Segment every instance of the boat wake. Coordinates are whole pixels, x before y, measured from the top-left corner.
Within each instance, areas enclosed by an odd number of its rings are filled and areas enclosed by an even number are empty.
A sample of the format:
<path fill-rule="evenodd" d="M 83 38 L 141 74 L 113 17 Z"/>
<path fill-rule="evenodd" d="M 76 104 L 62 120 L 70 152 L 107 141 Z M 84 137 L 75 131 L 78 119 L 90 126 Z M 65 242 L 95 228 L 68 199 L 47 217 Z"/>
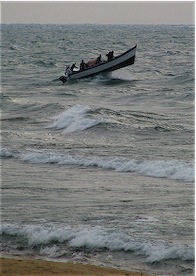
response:
<path fill-rule="evenodd" d="M 126 70 L 118 70 L 118 72 L 116 72 L 102 73 L 98 75 L 93 77 L 89 77 L 82 79 L 73 80 L 69 80 L 65 83 L 69 84 L 74 82 L 85 83 L 99 84 L 110 85 L 116 85 L 126 83 L 131 83 L 136 80 L 131 76 L 131 74 L 130 73 L 125 71 Z"/>

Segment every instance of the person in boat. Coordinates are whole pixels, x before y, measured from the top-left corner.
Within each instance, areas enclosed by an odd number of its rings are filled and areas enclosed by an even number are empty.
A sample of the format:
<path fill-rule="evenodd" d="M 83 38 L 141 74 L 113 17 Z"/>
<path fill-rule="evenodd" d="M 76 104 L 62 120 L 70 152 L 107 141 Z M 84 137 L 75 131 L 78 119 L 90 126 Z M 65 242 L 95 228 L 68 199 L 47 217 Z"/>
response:
<path fill-rule="evenodd" d="M 71 73 L 72 75 L 72 72 L 69 65 L 67 66 L 66 67 L 65 72 L 65 76 L 67 76 L 68 77 Z"/>
<path fill-rule="evenodd" d="M 107 54 L 106 55 L 108 59 L 108 61 L 110 61 L 114 59 L 114 51 L 111 51 Z"/>
<path fill-rule="evenodd" d="M 101 63 L 101 56 L 100 54 L 96 61 L 97 64 Z"/>
<path fill-rule="evenodd" d="M 82 60 L 80 64 L 80 71 L 83 71 L 86 67 L 86 63 L 85 65 L 84 60 Z"/>
<path fill-rule="evenodd" d="M 73 63 L 70 69 L 73 73 L 74 68 L 79 68 L 74 64 L 76 63 Z"/>

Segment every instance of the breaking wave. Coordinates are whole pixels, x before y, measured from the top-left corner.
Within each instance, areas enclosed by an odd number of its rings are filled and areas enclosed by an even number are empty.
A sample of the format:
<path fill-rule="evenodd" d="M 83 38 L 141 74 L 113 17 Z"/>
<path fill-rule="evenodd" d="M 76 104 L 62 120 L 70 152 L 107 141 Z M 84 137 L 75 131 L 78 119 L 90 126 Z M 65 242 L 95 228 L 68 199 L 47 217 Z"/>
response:
<path fill-rule="evenodd" d="M 64 154 L 57 153 L 50 151 L 38 151 L 34 150 L 23 152 L 19 152 L 3 148 L 0 151 L 0 156 L 4 158 L 15 158 L 27 163 L 42 164 L 74 165 L 88 167 L 96 166 L 103 169 L 108 170 L 114 170 L 120 172 L 132 172 L 147 176 L 157 177 L 158 178 L 165 178 L 186 181 L 194 182 L 194 166 L 193 162 L 188 162 L 181 160 L 129 160 L 125 158 L 117 157 L 89 157 L 76 155 Z"/>
<path fill-rule="evenodd" d="M 2 226 L 1 233 L 2 237 L 4 237 L 3 242 L 3 246 L 9 247 L 14 245 L 15 249 L 20 249 L 22 244 L 24 249 L 39 250 L 39 254 L 44 255 L 48 255 L 51 257 L 58 257 L 64 254 L 65 250 L 70 250 L 71 251 L 80 249 L 85 251 L 86 249 L 92 251 L 100 250 L 121 251 L 143 256 L 146 262 L 150 263 L 159 262 L 163 260 L 176 259 L 187 261 L 194 261 L 194 247 L 184 244 L 178 244 L 168 243 L 164 241 L 158 240 L 157 241 L 145 240 L 145 237 L 137 237 L 131 236 L 124 232 L 120 231 L 115 228 L 106 228 L 99 226 L 89 227 L 81 225 L 73 227 L 69 226 L 60 227 L 51 225 L 52 226 L 40 226 L 32 225 L 22 226 L 11 224 L 5 224 Z M 9 243 L 5 245 L 6 238 L 9 239 Z"/>
<path fill-rule="evenodd" d="M 93 115 L 89 113 L 92 112 L 96 109 L 92 107 L 87 105 L 88 106 L 75 105 L 73 107 L 54 117 L 52 118 L 55 120 L 53 124 L 50 125 L 46 128 L 51 128 L 59 130 L 60 129 L 64 129 L 62 133 L 69 133 L 78 131 L 82 131 L 86 129 L 90 128 L 99 124 L 102 123 L 106 122 L 104 118 L 101 116 L 96 116 L 96 118 L 93 118 Z"/>
<path fill-rule="evenodd" d="M 116 127 L 119 129 L 125 128 L 129 130 L 136 130 L 137 134 L 141 135 L 145 133 L 152 134 L 152 131 L 159 132 L 172 132 L 181 131 L 185 132 L 194 130 L 192 128 L 188 128 L 183 125 L 178 125 L 171 123 L 165 123 L 170 120 L 164 114 L 158 113 L 149 113 L 133 111 L 116 111 L 111 109 L 100 107 L 93 106 L 89 105 L 82 105 L 78 104 L 71 107 L 65 111 L 51 118 L 54 122 L 45 128 L 49 128 L 47 129 L 61 130 L 64 134 L 83 131 L 90 128 L 94 127 L 98 125 L 107 125 L 111 127 Z"/>

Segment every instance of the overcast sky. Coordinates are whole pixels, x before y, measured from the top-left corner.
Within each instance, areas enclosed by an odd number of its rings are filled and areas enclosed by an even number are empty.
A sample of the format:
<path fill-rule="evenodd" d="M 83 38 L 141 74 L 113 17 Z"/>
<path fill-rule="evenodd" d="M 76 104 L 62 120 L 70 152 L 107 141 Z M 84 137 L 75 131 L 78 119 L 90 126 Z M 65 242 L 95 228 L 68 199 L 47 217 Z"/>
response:
<path fill-rule="evenodd" d="M 104 1 L 78 1 L 80 2 L 72 1 L 51 1 L 47 2 L 31 1 L 14 2 L 4 1 L 1 4 L 1 23 L 31 23 L 70 24 L 74 23 L 79 24 L 87 23 L 110 24 L 194 24 L 195 21 L 194 16 L 195 6 L 194 1 L 143 1 L 145 2 L 139 1 L 112 1 L 108 2 Z"/>

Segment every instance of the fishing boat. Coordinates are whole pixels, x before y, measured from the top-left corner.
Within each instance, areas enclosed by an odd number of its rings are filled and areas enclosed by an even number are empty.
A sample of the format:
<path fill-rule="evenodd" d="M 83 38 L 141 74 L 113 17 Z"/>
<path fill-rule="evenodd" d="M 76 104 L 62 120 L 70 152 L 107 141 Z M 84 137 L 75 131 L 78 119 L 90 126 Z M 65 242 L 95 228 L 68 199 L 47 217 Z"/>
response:
<path fill-rule="evenodd" d="M 69 79 L 71 80 L 73 79 L 77 79 L 94 76 L 101 73 L 106 73 L 114 71 L 130 65 L 134 64 L 135 60 L 137 44 L 134 47 L 123 53 L 115 57 L 112 57 L 112 59 L 108 59 L 108 61 L 101 61 L 98 63 L 94 60 L 87 63 L 89 66 L 81 70 L 73 71 L 70 70 L 70 73 L 62 76 L 58 79 L 64 83 Z"/>

